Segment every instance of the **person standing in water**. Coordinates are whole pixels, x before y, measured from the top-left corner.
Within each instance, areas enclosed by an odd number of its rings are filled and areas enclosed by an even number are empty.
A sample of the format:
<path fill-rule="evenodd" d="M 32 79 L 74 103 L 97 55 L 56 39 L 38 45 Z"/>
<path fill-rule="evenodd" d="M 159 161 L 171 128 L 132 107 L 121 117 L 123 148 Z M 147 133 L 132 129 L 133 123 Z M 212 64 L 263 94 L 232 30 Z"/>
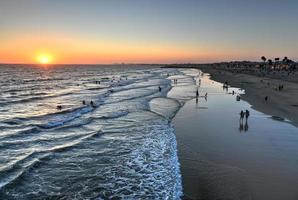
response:
<path fill-rule="evenodd" d="M 198 102 L 199 92 L 197 88 L 196 93 L 196 105 Z"/>
<path fill-rule="evenodd" d="M 160 93 L 161 91 L 162 90 L 160 86 L 158 87 L 159 91 Z"/>
<path fill-rule="evenodd" d="M 91 100 L 90 103 L 90 104 L 94 109 L 95 105 L 94 102 Z"/>

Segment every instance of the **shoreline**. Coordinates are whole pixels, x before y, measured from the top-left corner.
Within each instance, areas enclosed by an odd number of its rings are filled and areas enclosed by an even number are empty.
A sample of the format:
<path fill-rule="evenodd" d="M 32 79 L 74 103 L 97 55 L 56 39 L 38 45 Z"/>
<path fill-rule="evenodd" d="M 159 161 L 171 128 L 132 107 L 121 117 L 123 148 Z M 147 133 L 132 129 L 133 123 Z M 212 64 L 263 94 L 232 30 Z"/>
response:
<path fill-rule="evenodd" d="M 239 73 L 233 73 L 222 70 L 212 69 L 208 69 L 206 68 L 201 70 L 205 73 L 210 73 L 211 79 L 222 83 L 223 82 L 228 81 L 230 86 L 240 88 L 245 90 L 245 94 L 239 95 L 247 102 L 252 105 L 252 108 L 268 115 L 275 116 L 283 118 L 290 120 L 290 123 L 298 127 L 298 88 L 298 84 L 293 82 L 289 82 L 282 80 L 245 74 Z M 279 84 L 283 84 L 285 87 L 285 89 L 281 91 L 275 89 Z M 267 104 L 264 99 L 266 96 L 270 97 Z"/>
<path fill-rule="evenodd" d="M 280 119 L 286 119 L 290 121 L 289 123 L 293 124 L 294 126 L 298 127 L 298 82 L 292 82 L 281 79 L 266 77 L 261 77 L 256 75 L 241 73 L 233 73 L 229 71 L 222 69 L 216 69 L 212 67 L 200 65 L 201 66 L 188 66 L 190 67 L 180 66 L 183 68 L 193 68 L 201 70 L 204 73 L 210 74 L 210 79 L 219 82 L 223 83 L 226 81 L 228 81 L 229 86 L 243 89 L 245 90 L 245 94 L 240 95 L 242 99 L 246 101 L 253 106 L 251 107 L 265 114 L 270 115 L 276 117 Z M 275 88 L 277 88 L 279 84 L 285 85 L 283 91 L 279 91 Z M 264 99 L 266 95 L 269 98 L 267 104 Z M 179 65 L 175 67 L 179 68 Z"/>

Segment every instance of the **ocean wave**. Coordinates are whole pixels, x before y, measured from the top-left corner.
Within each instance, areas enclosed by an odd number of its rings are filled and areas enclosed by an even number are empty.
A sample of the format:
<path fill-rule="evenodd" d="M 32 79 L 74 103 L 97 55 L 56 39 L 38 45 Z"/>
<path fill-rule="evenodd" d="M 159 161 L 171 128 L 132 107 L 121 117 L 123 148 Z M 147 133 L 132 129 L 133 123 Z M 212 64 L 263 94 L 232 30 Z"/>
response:
<path fill-rule="evenodd" d="M 175 99 L 167 98 L 154 98 L 149 102 L 149 106 L 151 111 L 160 115 L 169 120 L 173 118 L 182 105 L 180 102 Z"/>
<path fill-rule="evenodd" d="M 46 198 L 60 196 L 71 199 L 86 199 L 90 198 L 105 199 L 117 198 L 128 199 L 180 199 L 182 192 L 181 178 L 177 153 L 177 146 L 173 128 L 169 122 L 183 104 L 174 98 L 167 97 L 169 91 L 178 85 L 171 85 L 171 74 L 182 74 L 181 84 L 193 84 L 189 76 L 185 76 L 175 69 L 143 69 L 138 71 L 132 70 L 119 73 L 119 77 L 127 76 L 128 80 L 114 81 L 99 85 L 91 84 L 93 80 L 99 80 L 104 77 L 108 77 L 115 72 L 109 71 L 95 74 L 93 71 L 82 75 L 80 70 L 71 77 L 77 77 L 66 86 L 76 85 L 77 81 L 84 86 L 72 93 L 71 100 L 79 101 L 83 96 L 85 100 L 91 97 L 98 107 L 94 108 L 90 106 L 78 106 L 65 110 L 38 116 L 33 114 L 25 118 L 13 118 L 6 121 L 7 127 L 14 127 L 16 131 L 6 130 L 7 135 L 0 138 L 2 147 L 6 152 L 23 153 L 24 157 L 20 156 L 15 160 L 2 165 L 0 169 L 0 199 L 4 194 L 10 197 L 35 198 Z M 184 98 L 192 98 L 187 93 Z M 158 86 L 163 87 L 160 93 Z M 186 93 L 182 88 L 181 92 Z M 81 169 L 85 173 L 80 173 Z M 21 124 L 21 128 L 17 128 Z"/>
<path fill-rule="evenodd" d="M 18 104 L 25 103 L 33 101 L 42 100 L 52 98 L 66 96 L 76 94 L 72 92 L 68 92 L 66 93 L 56 94 L 41 96 L 35 96 L 28 98 L 24 98 L 16 100 L 9 100 L 8 102 L 7 98 L 5 101 L 1 102 L 0 103 L 1 106 L 4 106 L 14 104 Z M 22 96 L 11 96 L 13 97 L 9 97 L 9 99 L 14 98 L 18 98 Z"/>
<path fill-rule="evenodd" d="M 70 149 L 84 141 L 93 137 L 98 136 L 102 134 L 101 130 L 99 130 L 83 136 L 78 139 L 69 142 L 65 144 L 58 145 L 45 149 L 38 149 L 18 158 L 18 159 L 6 164 L 6 166 L 0 168 L 0 190 L 3 190 L 6 186 L 11 185 L 15 183 L 20 179 L 21 179 L 22 175 L 29 171 L 31 168 L 36 167 L 37 164 L 41 162 L 41 160 L 51 155 L 53 154 L 51 153 L 66 151 Z"/>

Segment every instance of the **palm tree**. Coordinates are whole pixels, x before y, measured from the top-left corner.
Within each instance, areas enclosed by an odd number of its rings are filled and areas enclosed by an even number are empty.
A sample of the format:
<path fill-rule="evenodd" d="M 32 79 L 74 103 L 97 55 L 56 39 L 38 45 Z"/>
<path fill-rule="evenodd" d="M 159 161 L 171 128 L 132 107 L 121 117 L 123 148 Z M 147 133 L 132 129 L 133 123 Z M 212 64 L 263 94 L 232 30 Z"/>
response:
<path fill-rule="evenodd" d="M 284 63 L 287 63 L 288 59 L 289 58 L 285 56 L 283 60 Z"/>
<path fill-rule="evenodd" d="M 265 68 L 265 63 L 267 59 L 265 58 L 267 57 L 263 56 L 261 58 L 264 63 L 264 66 L 263 64 L 262 68 Z"/>

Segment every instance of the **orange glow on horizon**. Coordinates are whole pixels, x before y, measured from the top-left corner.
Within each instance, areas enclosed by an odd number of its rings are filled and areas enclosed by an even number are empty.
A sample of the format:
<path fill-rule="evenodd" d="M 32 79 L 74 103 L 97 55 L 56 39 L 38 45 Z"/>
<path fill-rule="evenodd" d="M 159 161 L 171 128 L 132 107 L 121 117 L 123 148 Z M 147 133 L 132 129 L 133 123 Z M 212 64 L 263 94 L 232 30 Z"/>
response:
<path fill-rule="evenodd" d="M 195 46 L 184 44 L 174 44 L 163 41 L 157 41 L 153 42 L 124 40 L 104 37 L 90 38 L 79 35 L 74 36 L 69 34 L 49 34 L 45 33 L 37 36 L 30 34 L 25 34 L 21 37 L 14 36 L 12 35 L 10 39 L 2 40 L 0 47 L 0 62 L 7 63 L 25 63 L 52 64 L 102 64 L 125 63 L 171 63 L 194 62 L 206 62 L 216 60 L 231 59 L 244 56 L 239 52 L 230 49 L 229 51 L 216 48 L 202 43 Z"/>
<path fill-rule="evenodd" d="M 51 55 L 47 54 L 40 54 L 39 56 L 38 54 L 37 61 L 39 64 L 51 64 L 53 61 L 53 57 Z"/>

